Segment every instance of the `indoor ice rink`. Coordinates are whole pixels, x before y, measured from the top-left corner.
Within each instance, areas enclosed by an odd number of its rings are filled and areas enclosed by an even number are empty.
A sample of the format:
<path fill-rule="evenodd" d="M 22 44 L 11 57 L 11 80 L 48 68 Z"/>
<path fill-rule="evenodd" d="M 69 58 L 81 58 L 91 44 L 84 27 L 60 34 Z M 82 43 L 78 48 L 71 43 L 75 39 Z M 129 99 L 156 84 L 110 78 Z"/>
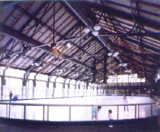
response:
<path fill-rule="evenodd" d="M 160 0 L 48 0 L 50 1 L 42 0 L 17 1 L 19 0 L 6 1 L 0 0 L 0 131 L 4 132 L 8 131 L 13 132 L 109 132 L 159 132 L 160 122 L 159 110 L 160 84 Z"/>

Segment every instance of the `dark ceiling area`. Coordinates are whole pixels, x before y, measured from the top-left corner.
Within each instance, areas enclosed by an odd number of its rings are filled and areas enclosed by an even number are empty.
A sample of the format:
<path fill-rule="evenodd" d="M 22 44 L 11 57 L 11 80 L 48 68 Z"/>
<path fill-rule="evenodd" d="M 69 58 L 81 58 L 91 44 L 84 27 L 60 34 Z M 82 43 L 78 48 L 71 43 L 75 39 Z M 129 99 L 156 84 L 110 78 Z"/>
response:
<path fill-rule="evenodd" d="M 71 79 L 94 83 L 105 83 L 109 75 L 117 74 L 138 74 L 138 77 L 144 78 L 145 77 L 147 81 L 152 81 L 159 70 L 160 66 L 160 0 L 154 0 L 150 1 L 142 0 L 114 0 L 100 1 L 96 0 L 76 1 L 70 1 L 64 0 L 62 1 L 14 1 L 10 2 L 0 1 L 0 66 L 10 67 L 24 70 L 28 73 L 33 72 L 40 74 L 45 74 L 50 77 L 55 76 Z"/>

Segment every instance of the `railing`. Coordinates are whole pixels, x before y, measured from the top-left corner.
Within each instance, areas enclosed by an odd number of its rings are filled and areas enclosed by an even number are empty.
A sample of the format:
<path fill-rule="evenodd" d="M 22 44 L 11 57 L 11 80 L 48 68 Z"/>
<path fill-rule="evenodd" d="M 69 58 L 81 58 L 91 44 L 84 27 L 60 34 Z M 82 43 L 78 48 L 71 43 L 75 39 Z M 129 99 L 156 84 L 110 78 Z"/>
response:
<path fill-rule="evenodd" d="M 21 103 L 10 103 L 0 102 L 0 117 L 9 118 L 21 119 L 26 120 L 32 120 L 51 121 L 75 121 L 90 120 L 94 120 L 92 115 L 93 111 L 93 106 L 96 106 L 94 105 L 73 105 L 59 104 L 61 105 L 55 104 L 41 104 Z M 107 105 L 101 105 L 101 109 L 98 114 L 98 120 L 108 120 L 107 114 L 109 109 L 112 109 L 113 113 L 113 119 L 117 120 L 122 119 L 129 119 L 144 118 L 148 116 L 151 116 L 156 115 L 156 110 L 155 103 L 142 103 L 138 104 L 127 104 L 128 108 L 129 106 L 129 111 L 127 112 L 124 111 L 124 106 L 126 106 L 121 104 Z"/>
<path fill-rule="evenodd" d="M 109 96 L 126 96 L 128 94 L 124 94 L 116 93 L 117 94 L 112 93 L 107 93 L 104 95 Z M 132 95 L 128 95 L 128 96 L 141 97 L 150 97 L 150 94 L 136 94 Z M 103 94 L 102 96 L 104 96 Z"/>

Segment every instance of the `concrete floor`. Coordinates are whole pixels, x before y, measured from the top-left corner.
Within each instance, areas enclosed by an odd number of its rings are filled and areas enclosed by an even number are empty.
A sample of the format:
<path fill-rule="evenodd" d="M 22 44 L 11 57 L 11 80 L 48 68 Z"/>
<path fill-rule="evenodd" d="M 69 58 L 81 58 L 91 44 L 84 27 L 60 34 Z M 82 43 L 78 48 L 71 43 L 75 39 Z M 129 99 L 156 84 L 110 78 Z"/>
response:
<path fill-rule="evenodd" d="M 160 126 L 157 125 L 157 117 L 147 117 L 149 118 L 142 119 L 128 120 L 124 120 L 114 121 L 113 125 L 114 124 L 113 128 L 109 128 L 108 125 L 109 122 L 107 121 L 96 121 L 78 122 L 49 122 L 33 121 L 29 121 L 10 119 L 0 118 L 0 132 L 160 132 Z"/>

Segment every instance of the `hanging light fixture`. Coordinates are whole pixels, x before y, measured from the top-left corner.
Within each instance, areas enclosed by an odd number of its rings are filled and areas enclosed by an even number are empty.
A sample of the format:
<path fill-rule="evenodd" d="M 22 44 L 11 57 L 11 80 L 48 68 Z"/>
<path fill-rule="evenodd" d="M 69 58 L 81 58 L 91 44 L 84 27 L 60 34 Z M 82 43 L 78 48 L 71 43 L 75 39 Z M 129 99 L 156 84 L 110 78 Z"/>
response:
<path fill-rule="evenodd" d="M 121 66 L 125 67 L 129 64 L 125 63 L 120 63 L 119 66 Z"/>
<path fill-rule="evenodd" d="M 108 55 L 108 56 L 112 56 L 113 53 L 109 52 Z"/>
<path fill-rule="evenodd" d="M 125 70 L 125 73 L 131 73 L 131 70 L 127 69 L 129 70 Z"/>
<path fill-rule="evenodd" d="M 101 28 L 101 26 L 97 24 L 93 27 L 95 31 L 99 31 Z"/>
<path fill-rule="evenodd" d="M 99 31 L 101 28 L 101 26 L 97 24 L 94 26 L 93 27 L 92 33 L 94 36 L 98 36 L 99 35 Z M 91 27 L 85 27 L 83 31 L 87 34 L 91 31 Z"/>
<path fill-rule="evenodd" d="M 33 66 L 37 66 L 36 67 L 40 66 L 40 64 L 36 62 L 34 64 L 34 62 L 29 65 Z"/>
<path fill-rule="evenodd" d="M 99 32 L 97 31 L 92 31 L 92 33 L 94 36 L 98 36 Z"/>
<path fill-rule="evenodd" d="M 68 47 L 66 48 L 71 48 L 71 43 L 69 41 L 66 46 Z"/>
<path fill-rule="evenodd" d="M 38 63 L 34 63 L 36 67 L 40 66 L 40 64 Z"/>
<path fill-rule="evenodd" d="M 125 67 L 129 64 L 125 63 L 121 66 Z"/>
<path fill-rule="evenodd" d="M 118 50 L 117 53 L 116 51 L 113 55 L 113 57 L 117 57 L 119 54 Z"/>
<path fill-rule="evenodd" d="M 91 31 L 89 27 L 85 27 L 87 28 L 84 28 L 84 32 L 87 34 Z"/>

